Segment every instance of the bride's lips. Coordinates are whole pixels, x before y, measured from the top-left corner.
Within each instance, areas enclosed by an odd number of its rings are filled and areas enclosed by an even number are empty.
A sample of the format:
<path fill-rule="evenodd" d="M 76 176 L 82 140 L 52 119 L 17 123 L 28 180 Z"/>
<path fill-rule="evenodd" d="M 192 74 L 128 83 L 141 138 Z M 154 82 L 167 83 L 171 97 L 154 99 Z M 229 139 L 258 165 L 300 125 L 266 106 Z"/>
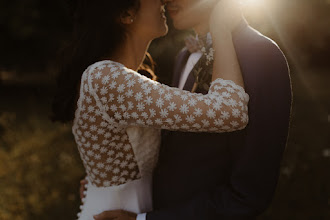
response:
<path fill-rule="evenodd" d="M 166 8 L 168 12 L 171 17 L 171 18 L 175 17 L 178 13 L 180 9 L 177 5 L 171 4 L 167 4 Z"/>

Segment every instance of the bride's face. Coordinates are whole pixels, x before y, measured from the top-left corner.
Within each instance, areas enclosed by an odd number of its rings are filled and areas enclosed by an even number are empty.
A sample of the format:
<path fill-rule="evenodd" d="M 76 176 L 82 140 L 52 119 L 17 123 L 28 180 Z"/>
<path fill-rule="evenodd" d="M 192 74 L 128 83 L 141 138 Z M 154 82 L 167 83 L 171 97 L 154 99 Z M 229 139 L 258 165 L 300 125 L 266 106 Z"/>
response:
<path fill-rule="evenodd" d="M 167 23 L 165 15 L 165 9 L 164 5 L 161 0 L 140 0 L 140 5 L 139 9 L 136 13 L 135 18 L 133 24 L 133 33 L 138 34 L 146 38 L 152 39 L 163 36 L 167 33 L 168 29 Z"/>
<path fill-rule="evenodd" d="M 178 29 L 188 29 L 195 28 L 201 25 L 208 24 L 209 19 L 209 15 L 210 15 L 215 4 L 217 0 L 165 0 L 167 4 L 167 10 L 169 14 L 173 21 L 174 27 Z"/>

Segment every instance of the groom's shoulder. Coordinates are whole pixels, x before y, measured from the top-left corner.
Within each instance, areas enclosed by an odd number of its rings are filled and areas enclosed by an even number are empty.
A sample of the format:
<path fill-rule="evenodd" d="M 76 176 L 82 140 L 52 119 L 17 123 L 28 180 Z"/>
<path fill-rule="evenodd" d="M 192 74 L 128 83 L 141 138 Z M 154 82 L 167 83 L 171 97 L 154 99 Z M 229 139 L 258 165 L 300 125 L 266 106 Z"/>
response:
<path fill-rule="evenodd" d="M 248 43 L 250 49 L 248 50 L 254 55 L 258 62 L 263 61 L 274 65 L 277 64 L 287 65 L 287 60 L 283 52 L 279 46 L 274 40 L 251 27 L 247 27 L 249 28 L 249 32 Z"/>

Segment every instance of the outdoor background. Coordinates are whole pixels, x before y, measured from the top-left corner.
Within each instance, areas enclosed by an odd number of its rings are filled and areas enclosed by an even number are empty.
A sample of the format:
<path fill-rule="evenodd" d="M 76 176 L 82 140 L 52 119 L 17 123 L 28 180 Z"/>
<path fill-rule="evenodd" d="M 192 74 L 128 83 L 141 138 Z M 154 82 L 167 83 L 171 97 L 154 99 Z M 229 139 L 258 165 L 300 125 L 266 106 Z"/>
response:
<path fill-rule="evenodd" d="M 58 50 L 68 36 L 71 27 L 66 5 L 64 0 L 51 1 L 39 0 L 0 0 L 0 220 L 33 220 L 37 219 L 64 220 L 74 219 L 79 208 L 78 182 L 85 174 L 72 137 L 70 125 L 52 124 L 48 118 L 54 87 L 54 79 L 56 75 L 56 57 Z M 323 220 L 330 219 L 330 126 L 330 0 L 241 0 L 249 3 L 244 8 L 244 12 L 251 25 L 277 42 L 286 54 L 290 64 L 294 99 L 289 142 L 284 156 L 279 183 L 272 205 L 259 219 L 264 220 Z M 156 40 L 151 46 L 150 51 L 158 64 L 157 71 L 160 81 L 168 82 L 175 54 L 183 45 L 182 41 L 188 33 L 175 31 L 170 24 L 169 36 Z"/>

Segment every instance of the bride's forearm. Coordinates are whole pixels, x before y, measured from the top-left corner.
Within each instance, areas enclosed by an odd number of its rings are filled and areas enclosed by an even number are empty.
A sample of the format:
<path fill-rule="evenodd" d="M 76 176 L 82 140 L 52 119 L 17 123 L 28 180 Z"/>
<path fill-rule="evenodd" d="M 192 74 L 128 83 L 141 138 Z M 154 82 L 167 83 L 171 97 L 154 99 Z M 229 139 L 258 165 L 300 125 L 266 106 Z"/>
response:
<path fill-rule="evenodd" d="M 213 48 L 215 49 L 214 58 L 213 72 L 212 77 L 212 81 L 218 78 L 221 78 L 227 80 L 231 80 L 240 86 L 244 87 L 244 84 L 241 71 L 237 57 L 232 38 L 232 33 L 228 30 L 221 30 L 220 28 L 215 31 L 211 32 L 213 40 Z"/>

